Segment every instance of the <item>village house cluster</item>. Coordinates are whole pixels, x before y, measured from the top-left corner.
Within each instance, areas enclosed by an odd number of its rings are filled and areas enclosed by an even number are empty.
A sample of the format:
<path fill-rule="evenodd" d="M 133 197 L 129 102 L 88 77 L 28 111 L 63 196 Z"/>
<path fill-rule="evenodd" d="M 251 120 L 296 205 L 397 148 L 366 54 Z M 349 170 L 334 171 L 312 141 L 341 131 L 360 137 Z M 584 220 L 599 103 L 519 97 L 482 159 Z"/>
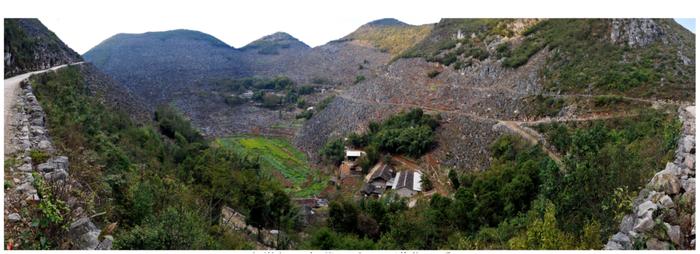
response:
<path fill-rule="evenodd" d="M 422 191 L 421 184 L 422 174 L 419 168 L 406 169 L 399 171 L 389 162 L 381 161 L 374 165 L 364 178 L 364 184 L 359 193 L 367 197 L 381 197 L 386 191 L 392 191 L 401 197 L 411 197 L 417 193 Z M 346 149 L 345 154 L 345 160 L 341 163 L 339 175 L 341 179 L 353 176 L 361 176 L 362 172 L 362 168 L 357 165 L 357 160 L 366 154 L 362 151 Z"/>

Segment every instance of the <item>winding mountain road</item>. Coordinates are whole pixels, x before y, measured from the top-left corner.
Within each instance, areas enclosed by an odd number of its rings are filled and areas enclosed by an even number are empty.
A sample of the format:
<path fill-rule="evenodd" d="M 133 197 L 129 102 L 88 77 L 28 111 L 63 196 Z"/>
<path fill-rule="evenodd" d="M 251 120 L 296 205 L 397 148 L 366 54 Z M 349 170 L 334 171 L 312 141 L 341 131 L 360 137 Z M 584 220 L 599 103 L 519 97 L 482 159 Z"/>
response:
<path fill-rule="evenodd" d="M 84 62 L 75 62 L 77 63 L 66 64 L 53 67 L 48 69 L 30 72 L 18 75 L 4 80 L 4 147 L 6 155 L 14 153 L 14 148 L 10 140 L 12 136 L 11 133 L 13 131 L 11 127 L 14 121 L 14 116 L 15 108 L 20 89 L 19 87 L 21 82 L 26 79 L 35 74 L 39 74 L 45 72 L 59 69 L 69 65 L 80 64 Z"/>

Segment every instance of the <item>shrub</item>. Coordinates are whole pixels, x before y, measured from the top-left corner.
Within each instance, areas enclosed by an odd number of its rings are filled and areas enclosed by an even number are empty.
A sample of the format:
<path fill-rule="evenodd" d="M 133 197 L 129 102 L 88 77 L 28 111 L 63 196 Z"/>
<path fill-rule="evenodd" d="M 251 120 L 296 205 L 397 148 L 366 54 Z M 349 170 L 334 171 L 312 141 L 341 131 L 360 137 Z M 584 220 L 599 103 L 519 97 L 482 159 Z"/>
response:
<path fill-rule="evenodd" d="M 355 82 L 354 80 L 353 84 L 357 84 L 365 80 L 366 78 L 366 77 L 362 75 L 358 75 L 357 77 L 356 75 Z"/>
<path fill-rule="evenodd" d="M 433 189 L 433 184 L 432 182 L 426 174 L 422 174 L 421 177 L 420 181 L 422 190 L 425 191 L 429 191 Z"/>
<path fill-rule="evenodd" d="M 36 165 L 39 164 L 46 162 L 49 159 L 50 155 L 43 151 L 35 149 L 31 149 L 33 150 L 30 150 L 30 156 L 32 160 L 32 163 Z"/>
<path fill-rule="evenodd" d="M 429 78 L 433 78 L 439 75 L 440 73 L 439 71 L 435 70 L 431 70 L 431 71 L 427 73 L 427 75 Z"/>
<path fill-rule="evenodd" d="M 343 161 L 345 154 L 345 150 L 342 139 L 336 139 L 330 141 L 323 146 L 319 152 L 325 159 L 331 163 L 338 165 Z"/>

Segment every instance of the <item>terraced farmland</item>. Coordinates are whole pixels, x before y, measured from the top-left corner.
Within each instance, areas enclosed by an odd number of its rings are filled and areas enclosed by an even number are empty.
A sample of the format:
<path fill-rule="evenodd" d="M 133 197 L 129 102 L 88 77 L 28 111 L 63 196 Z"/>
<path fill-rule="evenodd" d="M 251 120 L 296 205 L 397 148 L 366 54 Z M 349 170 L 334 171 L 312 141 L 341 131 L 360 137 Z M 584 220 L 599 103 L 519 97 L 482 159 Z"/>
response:
<path fill-rule="evenodd" d="M 289 193 L 296 197 L 308 197 L 319 194 L 326 186 L 328 177 L 322 174 L 317 170 L 310 167 L 306 155 L 294 147 L 287 141 L 283 139 L 255 136 L 236 136 L 233 137 L 217 139 L 216 144 L 226 148 L 230 148 L 238 154 L 250 158 L 257 158 L 264 172 L 277 179 L 285 186 Z"/>

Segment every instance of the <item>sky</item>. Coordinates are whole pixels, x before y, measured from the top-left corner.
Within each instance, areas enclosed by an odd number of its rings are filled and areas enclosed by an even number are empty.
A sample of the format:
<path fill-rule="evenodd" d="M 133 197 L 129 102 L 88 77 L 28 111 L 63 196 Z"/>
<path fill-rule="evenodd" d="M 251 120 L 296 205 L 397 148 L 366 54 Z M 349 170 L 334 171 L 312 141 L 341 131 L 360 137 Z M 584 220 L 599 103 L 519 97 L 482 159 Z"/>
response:
<path fill-rule="evenodd" d="M 499 0 L 495 9 L 492 1 L 476 1 L 472 2 L 443 0 L 404 0 L 400 1 L 356 0 L 350 1 L 308 0 L 286 1 L 264 0 L 227 2 L 219 0 L 175 1 L 156 1 L 134 0 L 107 1 L 77 0 L 67 1 L 24 0 L 20 1 L 3 1 L 2 17 L 37 17 L 69 46 L 81 54 L 113 35 L 119 33 L 138 33 L 179 29 L 197 30 L 214 36 L 234 47 L 238 48 L 263 36 L 279 31 L 284 31 L 313 47 L 343 37 L 362 25 L 373 20 L 390 17 L 415 25 L 438 22 L 442 17 L 498 18 L 505 17 L 697 17 L 697 12 L 690 11 L 695 3 L 689 0 L 683 9 L 670 4 L 659 5 L 653 0 L 636 0 L 632 6 L 623 1 L 591 0 L 579 3 L 564 1 L 536 0 L 527 2 L 521 1 Z M 679 20 L 688 30 L 695 31 L 695 18 Z M 557 8 L 556 12 L 542 6 Z M 609 8 L 596 8 L 602 4 Z"/>

